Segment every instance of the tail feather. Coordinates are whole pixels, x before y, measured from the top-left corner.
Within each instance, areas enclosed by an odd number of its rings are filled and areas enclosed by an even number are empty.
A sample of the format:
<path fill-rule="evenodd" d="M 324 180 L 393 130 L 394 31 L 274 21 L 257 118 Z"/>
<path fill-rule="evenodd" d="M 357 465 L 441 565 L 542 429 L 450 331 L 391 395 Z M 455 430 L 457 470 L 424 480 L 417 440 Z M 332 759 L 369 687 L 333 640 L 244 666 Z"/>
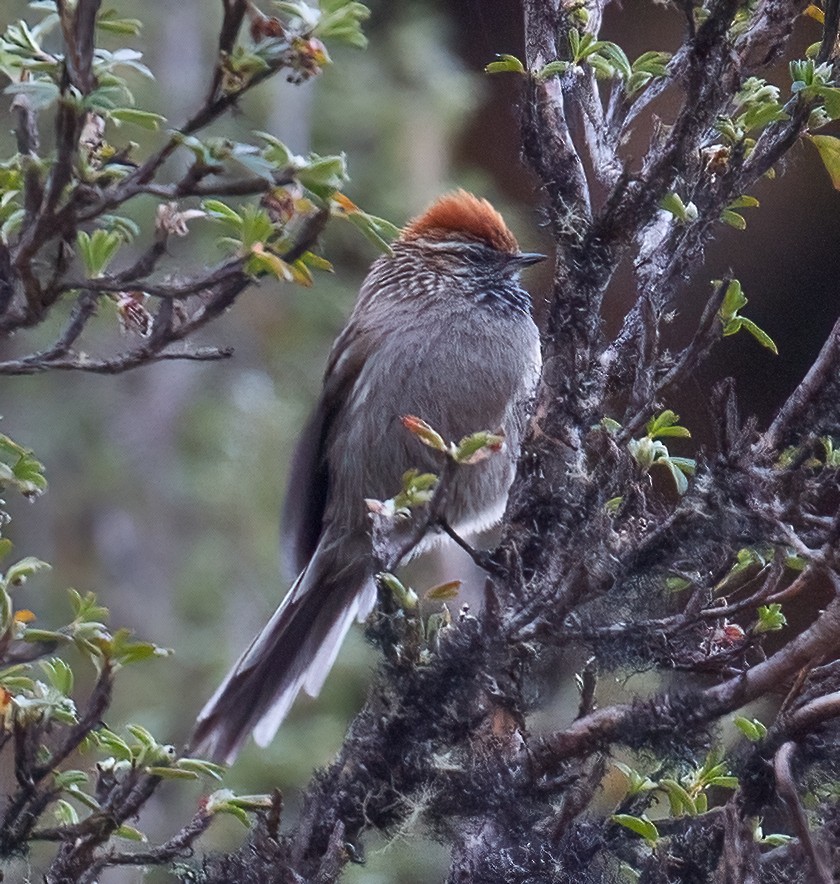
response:
<path fill-rule="evenodd" d="M 321 545 L 270 620 L 245 651 L 199 714 L 191 743 L 193 751 L 226 763 L 233 762 L 251 730 L 258 745 L 266 745 L 272 740 L 301 689 L 313 697 L 319 692 L 336 658 L 344 638 L 354 619 L 364 620 L 373 608 L 375 596 L 368 555 L 349 554 L 345 544 L 339 551 Z M 336 561 L 349 562 L 342 568 L 330 567 Z"/>

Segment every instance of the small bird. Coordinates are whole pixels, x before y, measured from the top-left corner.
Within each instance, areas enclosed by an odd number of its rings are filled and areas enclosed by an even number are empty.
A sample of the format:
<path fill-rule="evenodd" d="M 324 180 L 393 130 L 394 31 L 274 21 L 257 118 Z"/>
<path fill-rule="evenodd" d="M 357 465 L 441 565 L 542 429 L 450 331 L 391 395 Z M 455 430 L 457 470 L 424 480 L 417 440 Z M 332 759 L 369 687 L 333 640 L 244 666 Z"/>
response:
<path fill-rule="evenodd" d="M 192 741 L 192 750 L 231 764 L 250 732 L 262 746 L 271 742 L 299 691 L 317 696 L 354 619 L 363 621 L 374 607 L 376 596 L 367 499 L 387 500 L 400 490 L 405 470 L 440 473 L 441 458 L 405 428 L 400 419 L 409 414 L 421 417 L 448 441 L 482 430 L 503 431 L 503 450 L 479 463 L 458 469 L 448 490 L 441 517 L 460 535 L 469 535 L 493 526 L 503 514 L 541 361 L 538 331 L 532 319 L 530 298 L 518 283 L 520 270 L 543 259 L 543 255 L 522 252 L 500 214 L 487 201 L 461 190 L 442 196 L 402 230 L 389 255 L 375 260 L 362 286 L 354 310 L 331 350 L 319 401 L 296 446 L 284 510 L 283 548 L 298 575 L 284 600 L 200 712 Z M 434 545 L 443 535 L 430 530 L 410 554 Z"/>

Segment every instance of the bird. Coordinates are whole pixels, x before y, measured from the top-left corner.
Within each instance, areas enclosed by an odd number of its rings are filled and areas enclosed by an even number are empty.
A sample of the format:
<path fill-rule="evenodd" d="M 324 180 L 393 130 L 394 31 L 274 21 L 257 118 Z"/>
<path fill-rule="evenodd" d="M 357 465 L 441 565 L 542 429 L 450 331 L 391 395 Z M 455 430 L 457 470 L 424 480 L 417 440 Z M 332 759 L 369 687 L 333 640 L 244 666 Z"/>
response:
<path fill-rule="evenodd" d="M 500 213 L 485 199 L 459 189 L 442 195 L 403 228 L 388 253 L 374 261 L 361 287 L 353 311 L 330 351 L 320 398 L 295 447 L 283 511 L 282 548 L 297 577 L 283 601 L 199 713 L 190 744 L 195 752 L 230 765 L 251 733 L 259 746 L 270 744 L 300 690 L 317 697 L 353 620 L 365 621 L 376 604 L 376 588 L 367 499 L 388 500 L 400 490 L 405 471 L 441 472 L 440 454 L 425 446 L 402 422 L 407 414 L 421 417 L 447 441 L 484 430 L 502 431 L 502 451 L 478 463 L 458 468 L 447 491 L 442 517 L 459 536 L 471 536 L 496 524 L 503 514 L 541 365 L 539 332 L 533 320 L 531 298 L 519 283 L 520 271 L 546 256 L 522 251 Z M 444 538 L 440 531 L 428 530 L 405 559 L 433 546 Z"/>

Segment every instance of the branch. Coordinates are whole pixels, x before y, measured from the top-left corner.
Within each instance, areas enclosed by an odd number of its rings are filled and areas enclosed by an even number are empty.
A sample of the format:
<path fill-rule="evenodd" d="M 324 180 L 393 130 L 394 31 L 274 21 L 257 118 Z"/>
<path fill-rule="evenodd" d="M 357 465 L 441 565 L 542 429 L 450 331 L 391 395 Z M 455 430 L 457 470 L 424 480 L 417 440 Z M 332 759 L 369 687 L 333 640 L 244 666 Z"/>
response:
<path fill-rule="evenodd" d="M 107 851 L 97 857 L 88 870 L 88 874 L 96 874 L 105 868 L 115 866 L 142 865 L 162 865 L 170 863 L 175 859 L 193 856 L 194 843 L 209 827 L 215 817 L 203 810 L 199 810 L 188 824 L 172 838 L 157 847 L 137 852 Z"/>
<path fill-rule="evenodd" d="M 735 48 L 746 77 L 754 71 L 768 66 L 779 58 L 791 36 L 795 23 L 807 5 L 809 0 L 761 0 L 752 16 L 747 30 L 738 38 Z"/>
<path fill-rule="evenodd" d="M 805 733 L 829 720 L 840 716 L 840 691 L 836 691 L 819 697 L 803 705 L 785 717 L 784 730 L 792 735 Z"/>
<path fill-rule="evenodd" d="M 714 346 L 722 337 L 723 328 L 718 314 L 731 278 L 727 277 L 715 287 L 704 309 L 697 331 L 691 341 L 678 355 L 674 364 L 661 379 L 656 380 L 656 361 L 640 358 L 636 361 L 636 379 L 641 375 L 650 379 L 650 388 L 640 390 L 628 409 L 633 416 L 623 427 L 618 437 L 619 442 L 627 442 L 642 428 L 652 415 L 660 396 L 667 388 L 676 386 L 692 376 Z M 640 308 L 637 314 L 642 322 L 641 339 L 654 333 L 647 325 L 658 322 L 658 317 L 650 310 L 644 311 Z M 615 343 L 619 350 L 630 343 L 628 339 Z"/>
<path fill-rule="evenodd" d="M 840 35 L 840 0 L 826 0 L 824 5 L 825 21 L 822 41 L 816 58 L 817 64 L 836 60 L 838 56 L 838 39 Z M 805 0 L 800 0 L 801 5 L 805 7 Z"/>
<path fill-rule="evenodd" d="M 16 793 L 9 798 L 0 821 L 0 855 L 6 857 L 22 850 L 39 818 L 45 809 L 58 795 L 60 791 L 48 786 L 41 786 L 44 779 L 59 767 L 98 723 L 109 705 L 113 683 L 112 671 L 109 664 L 105 661 L 84 711 L 77 722 L 67 731 L 59 745 L 50 754 L 50 760 L 46 763 L 38 763 L 33 754 L 43 731 L 41 726 L 26 726 L 16 722 L 14 727 L 15 747 L 15 769 L 19 787 Z"/>
<path fill-rule="evenodd" d="M 211 290 L 218 286 L 243 277 L 244 259 L 236 257 L 225 260 L 200 277 L 180 283 L 150 283 L 139 279 L 144 273 L 145 266 L 152 262 L 159 249 L 156 244 L 132 266 L 116 274 L 79 280 L 68 280 L 60 287 L 65 291 L 81 289 L 98 292 L 119 292 L 134 283 L 144 294 L 165 300 L 181 300 L 193 295 Z"/>
<path fill-rule="evenodd" d="M 622 734 L 632 724 L 634 733 L 638 733 L 645 723 L 651 740 L 663 733 L 670 733 L 675 726 L 685 726 L 690 720 L 693 725 L 702 725 L 734 711 L 749 702 L 772 692 L 802 668 L 832 652 L 840 640 L 840 600 L 835 599 L 811 626 L 767 660 L 717 686 L 683 697 L 664 695 L 642 703 L 617 705 L 600 710 L 574 722 L 564 731 L 546 737 L 529 747 L 528 758 L 538 774 L 549 774 L 565 759 L 577 757 L 612 742 L 621 742 Z"/>
<path fill-rule="evenodd" d="M 69 82 L 84 95 L 89 94 L 95 86 L 93 71 L 94 37 L 97 16 L 102 0 L 80 0 L 74 5 L 67 4 L 67 0 L 58 0 L 58 9 L 62 33 L 67 50 L 65 61 Z"/>
<path fill-rule="evenodd" d="M 150 337 L 142 345 L 110 359 L 97 359 L 69 349 L 69 344 L 78 338 L 95 305 L 94 292 L 121 290 L 129 281 L 122 276 L 131 274 L 137 266 L 113 277 L 87 280 L 78 284 L 91 290 L 80 297 L 69 324 L 61 338 L 48 350 L 18 359 L 0 362 L 0 375 L 34 374 L 48 370 L 78 370 L 102 374 L 116 374 L 146 364 L 163 360 L 182 360 L 203 361 L 229 358 L 233 352 L 231 348 L 166 349 L 172 344 L 186 339 L 225 311 L 253 280 L 242 271 L 243 259 L 235 258 L 221 264 L 202 279 L 179 286 L 149 286 L 151 293 L 164 299 L 156 314 Z M 329 217 L 329 210 L 323 209 L 306 219 L 299 232 L 297 241 L 283 254 L 282 259 L 291 264 L 314 245 Z M 197 292 L 208 292 L 205 300 L 190 317 L 177 324 L 173 323 L 173 305 L 175 300 Z M 146 261 L 142 256 L 138 263 Z"/>
<path fill-rule="evenodd" d="M 796 750 L 795 743 L 788 741 L 782 745 L 775 755 L 773 761 L 777 792 L 783 799 L 788 809 L 792 824 L 809 863 L 811 874 L 808 879 L 815 884 L 833 884 L 834 877 L 817 850 L 812 838 L 805 813 L 800 800 L 791 768 L 793 756 Z"/>
<path fill-rule="evenodd" d="M 835 379 L 840 368 L 840 318 L 835 323 L 819 354 L 803 380 L 786 401 L 761 440 L 762 446 L 768 451 L 772 452 L 780 449 L 787 434 L 791 433 L 794 425 L 802 425 L 808 410 L 813 407 L 816 401 L 826 387 Z"/>

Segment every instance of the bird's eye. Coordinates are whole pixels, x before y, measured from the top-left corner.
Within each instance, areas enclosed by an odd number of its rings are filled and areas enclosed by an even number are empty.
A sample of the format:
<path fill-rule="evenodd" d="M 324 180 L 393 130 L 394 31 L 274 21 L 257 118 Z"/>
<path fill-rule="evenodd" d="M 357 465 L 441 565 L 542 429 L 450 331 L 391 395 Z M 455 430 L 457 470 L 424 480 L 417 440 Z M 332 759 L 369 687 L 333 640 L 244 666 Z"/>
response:
<path fill-rule="evenodd" d="M 471 264 L 483 264 L 487 262 L 488 258 L 486 254 L 486 250 L 479 246 L 469 246 L 461 249 L 460 252 L 460 257 L 465 261 Z"/>

